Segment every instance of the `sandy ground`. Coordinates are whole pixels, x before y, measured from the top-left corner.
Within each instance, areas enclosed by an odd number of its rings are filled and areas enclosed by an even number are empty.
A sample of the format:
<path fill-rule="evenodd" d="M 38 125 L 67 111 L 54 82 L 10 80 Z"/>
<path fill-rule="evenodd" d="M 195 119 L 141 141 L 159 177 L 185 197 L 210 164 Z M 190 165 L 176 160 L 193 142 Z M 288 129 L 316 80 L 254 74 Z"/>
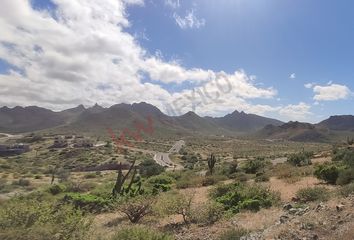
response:
<path fill-rule="evenodd" d="M 280 192 L 281 196 L 281 200 L 284 202 L 289 202 L 295 195 L 297 191 L 303 188 L 312 187 L 318 185 L 322 185 L 328 188 L 334 188 L 327 185 L 323 185 L 321 181 L 314 177 L 304 177 L 302 178 L 298 181 L 294 183 L 288 183 L 282 179 L 278 179 L 274 177 L 272 177 L 268 183 L 263 183 L 268 186 L 269 186 L 271 190 L 275 191 Z"/>

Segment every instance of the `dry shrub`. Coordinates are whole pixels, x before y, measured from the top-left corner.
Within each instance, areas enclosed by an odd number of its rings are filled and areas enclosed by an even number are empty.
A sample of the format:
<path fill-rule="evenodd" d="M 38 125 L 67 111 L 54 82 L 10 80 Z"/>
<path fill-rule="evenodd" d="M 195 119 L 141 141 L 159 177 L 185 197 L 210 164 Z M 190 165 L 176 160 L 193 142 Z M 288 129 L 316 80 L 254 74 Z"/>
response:
<path fill-rule="evenodd" d="M 288 183 L 294 183 L 301 180 L 302 176 L 303 177 L 311 176 L 313 173 L 313 166 L 309 166 L 297 167 L 291 165 L 287 163 L 282 163 L 284 164 L 279 164 L 275 165 L 271 171 L 272 175 L 278 178 L 278 179 L 282 179 L 286 181 Z"/>

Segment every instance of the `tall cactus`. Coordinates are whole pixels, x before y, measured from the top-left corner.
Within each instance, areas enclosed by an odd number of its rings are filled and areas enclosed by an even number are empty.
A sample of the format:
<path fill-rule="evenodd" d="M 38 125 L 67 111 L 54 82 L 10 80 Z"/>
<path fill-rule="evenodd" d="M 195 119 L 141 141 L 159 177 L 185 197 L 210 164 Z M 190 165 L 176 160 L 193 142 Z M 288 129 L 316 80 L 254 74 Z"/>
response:
<path fill-rule="evenodd" d="M 129 192 L 133 183 L 135 175 L 136 175 L 135 160 L 134 160 L 127 173 L 128 174 L 123 175 L 122 169 L 122 165 L 121 162 L 118 171 L 118 173 L 115 185 L 113 188 L 112 193 L 112 197 L 115 198 L 120 195 L 122 195 Z M 124 189 L 124 184 L 133 169 L 134 169 L 132 178 L 131 179 L 127 189 Z"/>
<path fill-rule="evenodd" d="M 208 166 L 210 174 L 211 175 L 213 174 L 213 170 L 215 166 L 216 160 L 216 158 L 214 154 L 211 154 L 209 158 L 207 159 L 208 161 Z"/>

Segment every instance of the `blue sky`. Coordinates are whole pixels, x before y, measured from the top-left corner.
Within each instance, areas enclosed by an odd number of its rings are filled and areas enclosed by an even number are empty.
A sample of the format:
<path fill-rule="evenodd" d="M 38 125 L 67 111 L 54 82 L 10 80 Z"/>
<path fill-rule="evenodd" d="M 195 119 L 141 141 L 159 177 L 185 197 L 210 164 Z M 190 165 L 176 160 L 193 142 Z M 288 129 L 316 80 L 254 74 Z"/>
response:
<path fill-rule="evenodd" d="M 55 85 L 47 91 L 54 92 L 48 96 L 31 97 L 38 88 L 31 89 L 9 99 L 0 99 L 2 105 L 33 104 L 49 107 L 55 110 L 65 108 L 80 103 L 87 105 L 97 102 L 102 105 L 110 105 L 116 102 L 131 102 L 145 100 L 163 109 L 166 102 L 174 101 L 187 102 L 183 94 L 204 85 L 208 86 L 209 73 L 214 76 L 222 72 L 231 81 L 241 81 L 241 86 L 237 82 L 232 92 L 218 103 L 202 104 L 196 109 L 181 108 L 181 113 L 195 109 L 199 115 L 222 115 L 235 109 L 287 120 L 296 120 L 316 122 L 334 114 L 354 114 L 352 106 L 354 86 L 354 5 L 353 1 L 301 0 L 271 0 L 267 1 L 255 0 L 144 0 L 104 0 L 102 5 L 117 7 L 117 13 L 103 8 L 95 16 L 83 14 L 84 9 L 94 8 L 89 1 L 82 5 L 70 5 L 67 0 L 35 0 L 26 7 L 25 0 L 14 0 L 30 10 L 29 21 L 33 20 L 34 24 L 23 28 L 29 29 L 45 54 L 54 53 L 62 54 L 61 48 L 52 43 L 44 41 L 51 26 L 55 31 L 61 31 L 64 27 L 77 32 L 84 30 L 83 37 L 62 34 L 64 39 L 79 44 L 91 39 L 90 32 L 100 37 L 98 44 L 93 43 L 76 54 L 74 58 L 81 60 L 93 51 L 98 52 L 105 37 L 117 45 L 108 49 L 101 62 L 97 62 L 94 66 L 103 65 L 103 59 L 116 57 L 115 66 L 97 68 L 105 78 L 92 80 L 96 75 L 83 67 L 72 62 L 74 70 L 70 69 L 70 61 L 65 63 L 65 69 L 60 63 L 49 66 L 43 63 L 46 56 L 27 56 L 28 52 L 25 48 L 34 44 L 33 42 L 23 43 L 11 35 L 10 29 L 7 37 L 0 38 L 3 48 L 8 51 L 0 51 L 0 83 L 10 90 L 17 85 L 7 86 L 6 82 L 11 77 L 20 81 L 41 82 Z M 0 12 L 1 16 L 11 26 L 24 24 L 12 20 L 22 12 L 11 15 Z M 114 18 L 117 33 L 112 33 L 107 16 Z M 36 18 L 38 14 L 43 21 L 51 20 L 51 25 L 40 24 Z M 10 50 L 6 44 L 15 44 L 15 50 Z M 136 56 L 136 60 L 126 61 L 130 56 Z M 52 71 L 54 66 L 60 70 L 60 74 Z M 78 23 L 74 26 L 68 24 L 69 20 Z M 101 58 L 96 52 L 92 60 Z M 26 55 L 25 59 L 19 58 L 18 53 Z M 233 75 L 237 71 L 241 71 L 244 75 Z M 83 16 L 87 17 L 86 21 L 77 20 Z M 36 69 L 40 68 L 49 68 L 44 72 Z M 75 88 L 79 89 L 80 94 L 74 94 Z M 62 100 L 64 90 L 67 98 Z M 77 9 L 75 14 L 69 9 Z M 72 79 L 79 76 L 75 83 Z M 131 65 L 140 67 L 131 69 Z M 249 91 L 253 94 L 243 94 Z M 157 93 L 151 97 L 151 92 Z M 87 63 L 87 59 L 81 63 Z"/>

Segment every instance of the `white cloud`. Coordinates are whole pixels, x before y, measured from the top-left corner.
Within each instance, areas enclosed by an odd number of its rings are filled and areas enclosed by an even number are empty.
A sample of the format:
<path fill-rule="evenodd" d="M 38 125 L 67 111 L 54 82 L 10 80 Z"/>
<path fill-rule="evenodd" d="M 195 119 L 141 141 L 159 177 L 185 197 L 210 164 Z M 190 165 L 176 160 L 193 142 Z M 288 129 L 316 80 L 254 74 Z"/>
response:
<path fill-rule="evenodd" d="M 315 95 L 313 99 L 317 101 L 331 101 L 343 99 L 347 99 L 351 94 L 350 90 L 347 86 L 343 85 L 335 84 L 331 83 L 330 85 L 326 86 L 321 86 L 317 85 L 313 87 L 313 92 L 314 90 Z"/>
<path fill-rule="evenodd" d="M 291 73 L 293 74 L 290 74 L 289 78 L 291 79 L 295 79 L 296 78 L 296 74 L 295 73 Z"/>
<path fill-rule="evenodd" d="M 231 74 L 198 68 L 186 68 L 176 61 L 166 61 L 157 56 L 152 56 L 138 44 L 134 36 L 124 30 L 131 24 L 127 18 L 126 10 L 127 4 L 135 4 L 144 5 L 142 0 L 103 0 L 99 1 L 87 0 L 74 1 L 70 0 L 52 0 L 57 6 L 57 10 L 52 13 L 34 10 L 31 6 L 29 0 L 2 0 L 0 11 L 0 57 L 12 65 L 17 67 L 6 74 L 0 74 L 0 105 L 14 106 L 19 105 L 36 105 L 56 110 L 60 110 L 80 104 L 91 105 L 97 102 L 102 105 L 107 106 L 122 102 L 130 103 L 144 101 L 151 103 L 164 110 L 164 103 L 173 101 L 184 94 L 189 94 L 193 90 L 184 90 L 174 93 L 170 93 L 162 87 L 159 83 L 182 83 L 188 81 L 195 85 L 203 85 L 212 97 L 218 87 L 228 87 L 227 81 L 232 84 L 232 91 L 216 99 L 224 104 L 214 103 L 208 104 L 196 109 L 201 113 L 216 114 L 223 110 L 232 111 L 237 108 L 243 110 L 258 113 L 274 111 L 273 107 L 265 105 L 255 105 L 248 102 L 249 99 L 274 97 L 277 93 L 273 88 L 259 88 L 252 78 L 242 71 L 237 71 Z M 205 24 L 189 16 L 184 24 L 188 27 L 196 27 Z M 146 75 L 150 76 L 151 81 L 141 82 Z M 221 78 L 219 85 L 215 85 L 215 79 Z"/>
<path fill-rule="evenodd" d="M 198 87 L 193 89 L 187 89 L 181 92 L 174 93 L 169 101 L 164 104 L 165 111 L 178 115 L 190 111 L 195 111 L 202 115 L 206 115 L 214 113 L 224 113 L 234 111 L 235 109 L 260 114 L 276 110 L 275 108 L 265 105 L 253 105 L 248 103 L 246 99 L 263 98 L 273 98 L 278 92 L 272 88 L 263 89 L 255 87 L 251 83 L 251 78 L 244 71 L 240 70 L 235 72 L 234 74 L 227 74 L 223 72 L 215 73 L 212 74 L 210 80 Z"/>
<path fill-rule="evenodd" d="M 310 116 L 313 114 L 310 112 L 311 106 L 303 102 L 298 103 L 300 104 L 295 105 L 291 104 L 281 108 L 279 111 L 279 113 L 280 115 L 285 117 L 289 120 L 305 120 Z"/>
<path fill-rule="evenodd" d="M 173 9 L 176 9 L 180 7 L 180 1 L 178 0 L 165 0 L 165 5 Z"/>
<path fill-rule="evenodd" d="M 177 25 L 182 29 L 186 29 L 190 28 L 191 29 L 196 28 L 198 29 L 204 26 L 205 26 L 206 22 L 205 19 L 201 18 L 198 18 L 195 14 L 193 9 L 189 11 L 188 11 L 186 15 L 187 16 L 182 17 L 176 13 L 173 14 L 173 18 L 175 19 Z"/>
<path fill-rule="evenodd" d="M 195 68 L 186 70 L 182 67 L 176 62 L 164 62 L 161 58 L 155 57 L 151 57 L 145 61 L 141 67 L 143 70 L 147 72 L 152 80 L 160 81 L 166 83 L 176 82 L 179 83 L 186 81 L 197 82 L 201 82 L 209 80 L 214 74 L 211 70 L 206 70 Z"/>
<path fill-rule="evenodd" d="M 311 89 L 313 87 L 313 83 L 308 83 L 303 86 L 306 88 Z"/>

